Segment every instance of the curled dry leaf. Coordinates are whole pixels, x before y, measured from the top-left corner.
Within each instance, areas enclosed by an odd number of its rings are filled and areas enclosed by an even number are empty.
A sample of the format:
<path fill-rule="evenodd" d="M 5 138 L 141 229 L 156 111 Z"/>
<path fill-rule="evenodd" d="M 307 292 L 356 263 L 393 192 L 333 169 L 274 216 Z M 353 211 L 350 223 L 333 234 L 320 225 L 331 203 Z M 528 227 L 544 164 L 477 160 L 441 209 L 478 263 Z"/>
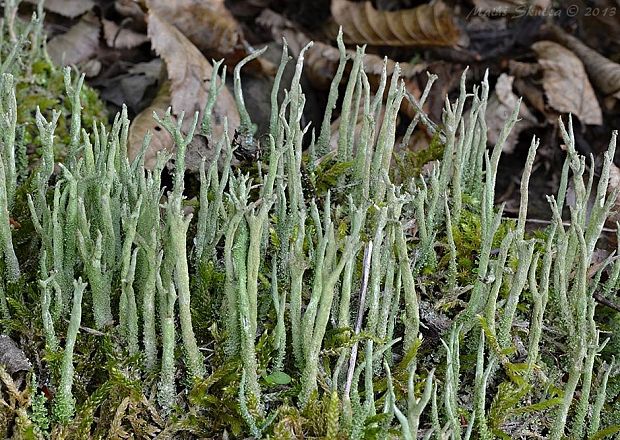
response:
<path fill-rule="evenodd" d="M 331 4 L 331 12 L 336 22 L 342 26 L 346 39 L 352 43 L 391 46 L 454 46 L 465 43 L 466 36 L 457 25 L 455 16 L 452 10 L 442 2 L 421 5 L 415 8 L 396 11 L 380 11 L 374 8 L 371 2 L 356 3 L 345 0 L 333 0 Z"/>
<path fill-rule="evenodd" d="M 553 120 L 557 119 L 557 114 L 552 111 L 553 115 L 549 115 L 550 112 L 545 103 L 544 91 L 531 80 L 527 78 L 522 78 L 516 77 L 514 84 L 514 88 L 518 96 L 522 96 L 528 103 L 530 107 L 544 115 L 546 115 L 549 120 Z"/>
<path fill-rule="evenodd" d="M 594 86 L 599 90 L 606 95 L 612 95 L 620 100 L 620 64 L 614 62 L 603 56 L 593 49 L 584 44 L 576 38 L 566 33 L 560 28 L 556 26 L 550 26 L 554 39 L 575 53 L 583 63 Z"/>
<path fill-rule="evenodd" d="M 92 0 L 45 0 L 43 5 L 46 10 L 70 18 L 75 18 L 91 10 L 96 3 Z M 27 3 L 38 4 L 40 0 L 27 0 Z"/>
<path fill-rule="evenodd" d="M 508 75 L 504 73 L 498 78 L 494 93 L 489 99 L 487 111 L 488 119 L 487 123 L 488 129 L 488 142 L 492 145 L 497 142 L 502 129 L 518 102 L 518 98 L 513 92 L 513 85 L 514 77 Z M 519 134 L 524 130 L 538 124 L 536 119 L 523 102 L 521 104 L 519 112 L 520 121 L 511 132 L 506 141 L 502 151 L 509 154 L 513 152 L 518 140 Z"/>
<path fill-rule="evenodd" d="M 104 19 L 102 20 L 104 37 L 108 46 L 111 48 L 124 49 L 130 49 L 138 46 L 150 40 L 147 35 L 135 32 L 134 30 L 119 27 L 115 22 Z"/>
<path fill-rule="evenodd" d="M 148 0 L 147 5 L 150 12 L 155 12 L 161 17 L 165 17 L 201 51 L 206 53 L 213 57 L 224 56 L 233 52 L 238 48 L 242 34 L 239 24 L 225 6 L 223 0 Z"/>
<path fill-rule="evenodd" d="M 68 32 L 54 37 L 47 43 L 47 50 L 50 57 L 55 64 L 60 66 L 65 65 L 75 65 L 92 57 L 96 52 L 99 46 L 99 38 L 101 25 L 99 20 L 93 13 L 88 13 L 81 18 L 79 22 L 72 27 Z"/>
<path fill-rule="evenodd" d="M 602 125 L 602 112 L 581 60 L 572 52 L 561 45 L 551 41 L 539 41 L 531 46 L 538 55 L 539 63 L 543 69 L 543 87 L 550 106 L 561 113 L 573 113 L 582 123 L 592 125 Z"/>

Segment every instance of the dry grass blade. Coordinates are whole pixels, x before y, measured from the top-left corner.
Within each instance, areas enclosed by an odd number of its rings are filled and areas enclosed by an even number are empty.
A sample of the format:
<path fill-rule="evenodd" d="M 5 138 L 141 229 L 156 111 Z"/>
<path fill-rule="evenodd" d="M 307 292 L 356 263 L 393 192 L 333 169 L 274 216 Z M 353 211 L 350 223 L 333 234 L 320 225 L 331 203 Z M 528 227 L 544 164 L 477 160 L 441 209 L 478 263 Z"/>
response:
<path fill-rule="evenodd" d="M 21 391 L 19 390 L 17 385 L 14 381 L 10 374 L 7 372 L 3 366 L 0 366 L 0 381 L 2 382 L 3 386 L 9 394 L 10 398 L 15 400 L 19 405 L 24 405 L 29 401 L 29 396 L 28 389 Z"/>
<path fill-rule="evenodd" d="M 347 40 L 352 43 L 391 46 L 455 46 L 462 42 L 464 36 L 458 27 L 452 10 L 440 2 L 422 5 L 415 8 L 396 11 L 380 11 L 374 8 L 371 2 L 355 3 L 344 0 L 334 0 L 331 5 L 331 12 L 336 22 L 342 26 Z"/>

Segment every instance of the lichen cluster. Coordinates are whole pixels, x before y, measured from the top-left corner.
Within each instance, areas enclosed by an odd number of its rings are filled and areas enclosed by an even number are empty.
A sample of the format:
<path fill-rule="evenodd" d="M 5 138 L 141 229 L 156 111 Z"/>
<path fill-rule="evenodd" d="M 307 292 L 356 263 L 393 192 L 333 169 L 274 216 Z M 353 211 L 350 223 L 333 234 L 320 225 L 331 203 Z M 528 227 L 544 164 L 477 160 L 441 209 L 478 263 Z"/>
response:
<path fill-rule="evenodd" d="M 267 438 L 513 438 L 537 435 L 552 438 L 601 438 L 619 431 L 618 378 L 611 352 L 606 349 L 593 292 L 613 299 L 620 277 L 620 261 L 614 254 L 595 266 L 595 247 L 618 194 L 607 192 L 616 142 L 614 133 L 595 187 L 594 172 L 576 152 L 572 124 L 560 124 L 567 155 L 557 196 L 549 198 L 553 224 L 535 236 L 526 233 L 528 184 L 539 141 L 533 139 L 521 181 L 521 208 L 516 220 L 508 220 L 494 203 L 495 183 L 502 147 L 518 118 L 518 104 L 507 120 L 496 145 L 487 150 L 485 113 L 489 90 L 488 80 L 468 91 L 463 74 L 459 99 L 446 102 L 442 130 L 435 133 L 442 159 L 424 176 L 399 172 L 399 185 L 390 173 L 400 104 L 407 96 L 396 66 L 390 79 L 385 71 L 375 91 L 361 68 L 363 49 L 355 54 L 340 111 L 341 123 L 337 150 L 328 151 L 329 112 L 307 154 L 302 148 L 313 127 L 301 125 L 305 97 L 300 85 L 305 49 L 301 52 L 283 102 L 276 100 L 281 73 L 289 61 L 285 47 L 274 90 L 265 159 L 254 178 L 231 166 L 233 146 L 226 129 L 222 139 L 213 138 L 209 114 L 193 116 L 189 131 L 182 130 L 184 116 L 154 115 L 175 142 L 173 186 L 162 190 L 161 172 L 172 155 L 160 152 L 154 171 L 143 170 L 149 137 L 133 162 L 127 158 L 128 119 L 124 110 L 110 126 L 83 123 L 83 80 L 65 69 L 63 83 L 71 114 L 64 160 L 56 165 L 55 137 L 61 114 L 36 111 L 37 141 L 42 160 L 21 184 L 17 172 L 17 116 L 21 103 L 15 92 L 16 76 L 5 71 L 0 78 L 0 123 L 2 127 L 0 166 L 0 293 L 3 331 L 31 339 L 25 353 L 40 359 L 23 394 L 4 370 L 0 375 L 9 402 L 0 409 L 0 428 L 7 438 L 95 438 L 133 435 L 137 438 L 207 438 L 223 436 Z M 212 163 L 201 163 L 198 203 L 190 214 L 184 201 L 185 153 L 197 128 L 217 153 Z M 18 259 L 14 243 L 21 230 L 35 231 L 29 238 L 31 254 Z M 567 225 L 561 215 L 570 182 L 576 196 Z M 239 67 L 235 72 L 235 98 L 244 116 Z M 239 130 L 250 145 L 255 141 L 248 116 Z M 207 109 L 217 102 L 218 63 Z M 335 78 L 328 102 L 337 103 L 339 77 Z M 420 113 L 406 132 L 430 121 Z M 349 61 L 341 41 L 341 72 Z M 421 109 L 433 79 L 416 106 Z M 12 231 L 10 222 L 17 217 L 21 228 Z M 363 112 L 360 134 L 353 126 Z"/>

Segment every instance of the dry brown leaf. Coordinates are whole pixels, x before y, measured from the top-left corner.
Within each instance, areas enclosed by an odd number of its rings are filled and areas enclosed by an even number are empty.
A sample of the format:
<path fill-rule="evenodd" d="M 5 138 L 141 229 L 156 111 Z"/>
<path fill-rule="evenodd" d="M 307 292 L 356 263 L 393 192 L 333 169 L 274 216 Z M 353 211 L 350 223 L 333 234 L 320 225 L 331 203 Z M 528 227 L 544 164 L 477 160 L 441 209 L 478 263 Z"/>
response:
<path fill-rule="evenodd" d="M 12 375 L 20 371 L 29 371 L 32 369 L 32 365 L 22 350 L 13 339 L 6 335 L 2 334 L 0 337 L 0 365 L 4 367 L 9 374 Z"/>
<path fill-rule="evenodd" d="M 509 70 L 511 75 L 515 77 L 519 78 L 536 75 L 540 72 L 541 68 L 539 64 L 535 63 L 531 63 L 521 62 L 513 60 L 509 60 L 508 63 Z"/>
<path fill-rule="evenodd" d="M 454 46 L 464 43 L 465 35 L 457 26 L 454 12 L 442 2 L 421 5 L 415 8 L 396 11 L 380 11 L 374 8 L 371 2 L 356 3 L 345 0 L 333 0 L 331 4 L 332 15 L 337 23 L 342 26 L 346 38 L 350 43 L 390 46 Z"/>
<path fill-rule="evenodd" d="M 144 137 L 148 131 L 152 136 L 149 147 L 145 153 L 145 160 L 144 164 L 146 169 L 153 169 L 156 162 L 157 152 L 165 150 L 172 151 L 174 145 L 170 134 L 153 119 L 153 111 L 161 116 L 165 113 L 170 104 L 170 82 L 166 82 L 161 87 L 157 95 L 151 104 L 134 118 L 130 126 L 129 135 L 129 140 L 128 155 L 131 161 L 140 153 Z"/>
<path fill-rule="evenodd" d="M 557 114 L 554 114 L 551 118 L 548 114 L 549 110 L 545 103 L 544 92 L 541 88 L 528 79 L 516 77 L 514 84 L 514 88 L 516 91 L 518 96 L 522 96 L 529 103 L 530 107 L 545 115 L 550 119 L 557 119 Z"/>
<path fill-rule="evenodd" d="M 108 46 L 112 48 L 123 49 L 128 49 L 136 47 L 150 40 L 148 36 L 134 31 L 133 30 L 119 27 L 115 22 L 104 19 L 102 20 L 104 37 Z"/>
<path fill-rule="evenodd" d="M 149 88 L 165 79 L 163 69 L 165 69 L 163 61 L 159 57 L 148 62 L 138 63 L 128 68 L 126 73 L 98 82 L 100 93 L 103 99 L 120 107 L 123 103 L 127 105 L 128 109 L 135 114 L 141 112 L 148 103 L 147 99 L 145 103 L 145 97 Z"/>
<path fill-rule="evenodd" d="M 167 72 L 170 80 L 170 91 L 168 100 L 164 105 L 163 98 L 156 103 L 158 113 L 161 114 L 170 104 L 175 117 L 185 112 L 184 127 L 186 130 L 196 111 L 202 113 L 207 101 L 210 87 L 212 72 L 212 66 L 189 40 L 182 33 L 151 9 L 148 16 L 148 33 L 153 47 L 166 63 Z M 230 92 L 225 86 L 220 92 L 211 116 L 213 139 L 219 140 L 224 132 L 224 121 L 227 117 L 229 130 L 235 130 L 239 124 L 239 117 L 235 102 Z M 186 159 L 187 169 L 196 170 L 200 164 L 201 156 L 208 156 L 212 151 L 203 136 L 196 136 L 188 148 Z M 144 127 L 139 131 L 137 127 L 134 133 L 132 148 L 134 152 L 139 149 L 141 144 L 140 133 L 144 133 L 149 126 L 159 133 L 155 123 L 151 120 L 153 108 L 141 112 L 145 119 L 139 124 Z M 163 140 L 161 144 L 165 147 L 170 144 Z M 154 151 L 159 147 L 155 144 Z"/>
<path fill-rule="evenodd" d="M 218 54 L 223 56 L 232 53 L 238 48 L 242 34 L 239 24 L 225 6 L 223 0 L 148 0 L 147 4 L 150 11 L 157 13 L 161 17 L 165 17 L 201 51 L 214 56 Z"/>
<path fill-rule="evenodd" d="M 134 0 L 116 0 L 114 4 L 115 9 L 120 15 L 124 17 L 128 17 L 132 19 L 132 27 L 139 27 L 141 31 L 146 29 L 146 14 L 142 9 L 139 3 Z"/>
<path fill-rule="evenodd" d="M 556 40 L 576 54 L 585 66 L 591 81 L 597 89 L 606 95 L 610 95 L 620 99 L 620 64 L 614 62 L 605 57 L 586 45 L 576 38 L 566 33 L 557 26 L 550 26 L 553 35 Z"/>
<path fill-rule="evenodd" d="M 321 42 L 315 41 L 305 54 L 306 61 L 304 71 L 313 86 L 318 90 L 328 90 L 338 67 L 340 59 L 340 53 L 338 49 L 330 45 Z M 303 33 L 298 31 L 296 25 L 281 15 L 265 8 L 256 20 L 261 26 L 270 29 L 274 39 L 285 38 L 288 46 L 289 52 L 295 57 L 300 53 L 298 52 L 312 40 Z M 376 90 L 384 65 L 384 58 L 371 54 L 364 54 L 363 69 L 367 75 L 372 88 Z M 405 80 L 406 88 L 418 98 L 420 94 L 413 90 L 418 88 L 414 81 L 419 74 L 424 72 L 429 66 L 425 63 L 414 64 L 408 63 L 399 63 L 400 69 L 400 76 Z M 401 108 L 408 116 L 412 116 L 415 112 L 407 100 L 403 100 Z M 387 59 L 386 70 L 387 76 L 391 77 L 396 64 L 392 59 Z M 348 49 L 347 54 L 352 58 L 356 55 L 356 51 Z M 344 74 L 343 81 L 347 81 L 348 75 Z"/>
<path fill-rule="evenodd" d="M 100 22 L 98 18 L 92 13 L 88 13 L 81 18 L 79 22 L 72 27 L 68 32 L 54 37 L 47 43 L 47 50 L 50 57 L 55 64 L 60 66 L 77 64 L 90 58 L 95 54 L 99 46 Z"/>
<path fill-rule="evenodd" d="M 45 0 L 44 4 L 44 8 L 49 11 L 69 18 L 75 18 L 91 10 L 96 3 L 92 0 Z M 26 0 L 27 3 L 38 4 L 39 0 Z"/>
<path fill-rule="evenodd" d="M 496 144 L 505 122 L 510 116 L 518 102 L 518 97 L 514 94 L 512 89 L 514 78 L 504 73 L 498 78 L 494 93 L 489 99 L 487 111 L 488 119 L 487 123 L 488 129 L 488 142 L 492 145 Z M 519 134 L 524 130 L 533 126 L 537 125 L 537 121 L 524 103 L 521 103 L 519 114 L 521 120 L 513 129 L 507 139 L 503 147 L 502 151 L 509 154 L 513 152 L 518 140 Z"/>
<path fill-rule="evenodd" d="M 573 113 L 582 123 L 592 125 L 602 125 L 602 112 L 583 65 L 581 61 L 574 53 L 557 43 L 549 41 L 540 41 L 532 45 L 538 56 L 539 62 L 543 69 L 543 87 L 550 106 L 561 113 Z"/>
<path fill-rule="evenodd" d="M 166 63 L 168 74 L 171 81 L 171 102 L 173 113 L 178 116 L 183 110 L 190 120 L 195 111 L 202 112 L 207 101 L 212 73 L 212 66 L 189 40 L 178 30 L 167 22 L 157 13 L 149 11 L 148 33 L 153 47 Z M 219 138 L 222 132 L 223 119 L 227 115 L 230 130 L 234 130 L 239 125 L 239 118 L 234 99 L 227 89 L 223 88 L 218 97 L 213 116 L 215 139 Z"/>

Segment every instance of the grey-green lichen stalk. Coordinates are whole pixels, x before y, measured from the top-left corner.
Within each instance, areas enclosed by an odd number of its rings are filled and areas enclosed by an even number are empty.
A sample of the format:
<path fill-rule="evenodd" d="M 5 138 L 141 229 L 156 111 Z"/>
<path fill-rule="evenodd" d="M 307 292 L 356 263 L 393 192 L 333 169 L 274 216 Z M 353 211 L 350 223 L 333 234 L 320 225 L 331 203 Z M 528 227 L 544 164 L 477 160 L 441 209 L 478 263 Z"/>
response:
<path fill-rule="evenodd" d="M 501 150 L 520 113 L 518 102 L 494 146 L 487 150 L 486 108 L 489 94 L 488 79 L 468 92 L 464 73 L 456 102 L 446 101 L 441 132 L 421 110 L 436 77 L 432 76 L 419 101 L 406 91 L 396 65 L 388 77 L 386 62 L 374 89 L 363 68 L 364 49 L 360 47 L 350 61 L 340 34 L 338 40 L 341 55 L 318 136 L 306 155 L 303 147 L 312 127 L 302 124 L 306 99 L 300 85 L 307 45 L 297 57 L 294 74 L 282 101 L 277 96 L 289 55 L 285 45 L 274 88 L 265 162 L 257 165 L 258 175 L 251 176 L 232 167 L 233 147 L 226 121 L 222 137 L 215 139 L 211 113 L 224 86 L 225 69 L 215 63 L 206 108 L 184 124 L 184 115 L 154 115 L 157 122 L 172 135 L 175 151 L 173 187 L 164 193 L 160 176 L 171 155 L 160 152 L 154 170 L 144 172 L 144 159 L 151 137 L 134 160 L 127 158 L 129 119 L 124 108 L 109 129 L 104 125 L 82 127 L 80 92 L 84 79 L 65 70 L 65 88 L 72 110 L 68 155 L 54 179 L 54 138 L 60 115 L 35 113 L 42 156 L 29 185 L 27 203 L 41 249 L 35 283 L 46 351 L 62 355 L 51 407 L 56 422 L 69 426 L 78 405 L 72 391 L 83 303 L 93 306 L 83 317 L 100 332 L 118 337 L 130 358 L 141 361 L 130 373 L 137 378 L 157 377 L 154 394 L 163 416 L 177 417 L 181 387 L 211 387 L 221 373 L 211 359 L 223 359 L 231 369 L 226 392 L 238 400 L 233 406 L 249 434 L 259 437 L 288 430 L 284 406 L 275 410 L 273 380 L 286 390 L 287 405 L 311 412 L 323 404 L 323 420 L 316 429 L 329 438 L 388 438 L 396 428 L 403 438 L 505 438 L 509 420 L 530 413 L 543 414 L 549 439 L 600 437 L 608 404 L 607 387 L 617 375 L 613 362 L 600 362 L 605 347 L 593 293 L 611 297 L 619 286 L 620 260 L 612 254 L 593 272 L 596 245 L 619 193 L 608 190 L 617 134 L 613 134 L 597 181 L 576 149 L 572 123 L 558 122 L 568 152 L 557 196 L 548 198 L 554 219 L 543 240 L 526 233 L 528 190 L 539 140 L 532 140 L 520 186 L 521 205 L 516 223 L 505 220 L 503 208 L 493 205 Z M 18 192 L 15 135 L 15 80 L 2 70 L 0 93 L 0 243 L 3 269 L 0 285 L 2 315 L 9 318 L 8 289 L 24 277 L 14 251 L 10 223 Z M 394 151 L 400 106 L 406 98 L 418 111 L 405 136 L 422 122 L 443 144 L 443 158 L 424 176 L 402 176 L 397 184 L 389 170 Z M 195 224 L 185 205 L 185 155 L 198 128 L 216 154 L 211 162 L 201 162 Z M 196 310 L 194 280 L 210 269 L 222 278 L 221 297 L 203 296 L 223 310 L 208 323 L 213 334 L 198 333 L 206 326 L 191 317 Z M 429 355 L 421 333 L 427 334 L 432 298 L 453 313 L 448 327 L 439 330 L 434 344 L 441 347 Z M 257 52 L 234 69 L 235 98 L 242 117 L 241 133 L 246 147 L 258 141 L 241 93 L 241 67 L 261 53 Z M 476 258 L 463 274 L 463 229 L 476 230 Z M 339 140 L 334 151 L 329 151 L 331 112 L 341 102 Z M 568 226 L 562 216 L 570 185 L 575 195 Z M 552 326 L 564 341 L 551 349 L 545 329 Z M 176 354 L 183 353 L 185 380 L 179 380 Z M 559 366 L 548 364 L 550 353 L 567 361 Z M 344 71 L 350 72 L 342 97 L 338 96 Z M 336 174 L 326 189 L 319 184 L 331 173 Z M 207 357 L 204 342 L 219 344 Z M 200 403 L 188 411 L 198 418 Z M 178 333 L 182 350 L 176 350 Z"/>

